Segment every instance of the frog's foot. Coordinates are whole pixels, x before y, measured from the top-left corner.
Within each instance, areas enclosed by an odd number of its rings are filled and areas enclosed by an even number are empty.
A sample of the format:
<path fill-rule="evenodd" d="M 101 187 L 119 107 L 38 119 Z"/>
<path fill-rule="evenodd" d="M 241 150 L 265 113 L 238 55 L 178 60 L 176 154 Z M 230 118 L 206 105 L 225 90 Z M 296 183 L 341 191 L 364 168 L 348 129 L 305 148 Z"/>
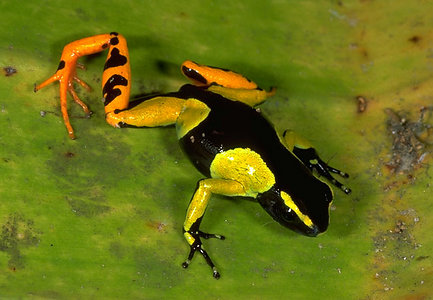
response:
<path fill-rule="evenodd" d="M 330 173 L 334 173 L 344 178 L 348 178 L 349 174 L 346 173 L 339 170 L 328 165 L 323 161 L 320 158 L 315 160 L 318 161 L 311 164 L 316 171 L 321 175 L 328 179 L 331 183 L 347 194 L 351 194 L 351 189 L 347 187 L 334 178 Z"/>
<path fill-rule="evenodd" d="M 311 147 L 305 148 L 301 148 L 294 145 L 293 152 L 311 171 L 315 170 L 319 175 L 324 177 L 328 180 L 334 185 L 345 193 L 350 195 L 351 189 L 347 187 L 334 178 L 331 173 L 337 174 L 344 178 L 348 178 L 349 176 L 348 174 L 330 166 L 322 160 L 320 158 L 317 153 L 315 149 Z"/>
<path fill-rule="evenodd" d="M 60 102 L 63 119 L 69 135 L 71 139 L 74 139 L 75 137 L 72 127 L 69 120 L 69 116 L 67 110 L 67 93 L 69 92 L 76 103 L 81 106 L 87 117 L 91 116 L 91 112 L 88 107 L 78 96 L 74 88 L 73 82 L 76 82 L 84 88 L 89 91 L 91 90 L 90 86 L 82 80 L 76 75 L 76 67 L 85 68 L 81 65 L 76 63 L 76 59 L 66 62 L 62 59 L 55 74 L 40 84 L 35 86 L 34 93 L 43 88 L 56 81 L 59 81 L 60 85 Z"/>
<path fill-rule="evenodd" d="M 190 252 L 186 261 L 182 263 L 182 268 L 187 268 L 189 265 L 196 251 L 197 251 L 203 256 L 207 263 L 211 267 L 213 274 L 214 279 L 220 279 L 220 274 L 217 270 L 214 264 L 208 254 L 203 248 L 200 238 L 208 239 L 211 238 L 216 238 L 222 240 L 226 239 L 223 235 L 205 233 L 201 231 L 197 231 L 193 232 L 189 231 L 184 233 L 191 237 L 193 241 L 190 245 Z"/>
<path fill-rule="evenodd" d="M 75 91 L 73 83 L 75 82 L 82 86 L 83 88 L 89 92 L 93 89 L 85 82 L 86 81 L 80 79 L 75 73 L 72 79 L 68 79 L 68 91 L 71 95 L 75 102 L 76 103 L 82 108 L 87 117 L 89 117 L 92 113 L 84 102 L 80 99 Z M 84 65 L 80 64 L 77 63 L 77 67 L 83 70 L 85 70 L 85 69 Z"/>
<path fill-rule="evenodd" d="M 89 109 L 87 105 L 80 99 L 75 91 L 73 84 L 73 82 L 69 82 L 68 85 L 68 91 L 71 95 L 76 103 L 81 106 L 83 110 L 87 117 L 91 117 L 90 116 L 92 113 Z M 79 84 L 89 92 L 91 91 L 91 87 L 85 82 L 75 75 L 72 80 Z"/>

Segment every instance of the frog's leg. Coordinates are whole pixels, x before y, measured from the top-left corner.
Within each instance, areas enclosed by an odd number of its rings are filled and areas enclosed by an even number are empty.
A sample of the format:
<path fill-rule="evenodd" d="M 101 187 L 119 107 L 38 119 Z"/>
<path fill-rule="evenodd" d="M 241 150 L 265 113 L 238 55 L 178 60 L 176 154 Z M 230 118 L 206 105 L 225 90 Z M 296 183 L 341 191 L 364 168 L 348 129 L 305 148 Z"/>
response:
<path fill-rule="evenodd" d="M 291 151 L 311 170 L 317 170 L 318 174 L 324 177 L 337 187 L 347 194 L 351 194 L 351 189 L 345 186 L 334 178 L 331 173 L 339 174 L 341 177 L 348 178 L 349 176 L 348 174 L 330 166 L 322 160 L 321 160 L 316 151 L 313 147 L 310 142 L 296 134 L 293 130 L 286 130 L 283 134 L 283 140 L 287 148 Z"/>
<path fill-rule="evenodd" d="M 106 121 L 111 125 L 115 127 L 151 127 L 171 125 L 176 123 L 177 119 L 181 112 L 184 104 L 186 100 L 184 99 L 168 96 L 160 95 L 137 103 L 136 101 L 132 102 L 134 105 L 127 109 L 121 110 L 117 109 L 106 114 Z"/>
<path fill-rule="evenodd" d="M 213 85 L 208 88 L 208 90 L 221 95 L 226 98 L 233 100 L 242 102 L 252 107 L 254 107 L 262 103 L 269 97 L 275 95 L 276 89 L 272 88 L 269 92 L 261 89 L 260 88 L 256 89 L 240 89 L 228 88 L 216 85 Z"/>
<path fill-rule="evenodd" d="M 206 87 L 211 91 L 222 95 L 227 98 L 245 103 L 253 107 L 265 101 L 269 97 L 274 95 L 276 90 L 273 88 L 268 92 L 258 87 L 257 84 L 238 73 L 229 70 L 213 67 L 198 64 L 188 60 L 181 65 L 181 72 L 196 85 Z"/>
<path fill-rule="evenodd" d="M 184 236 L 190 246 L 190 252 L 188 258 L 182 265 L 185 269 L 188 267 L 196 251 L 202 254 L 208 264 L 212 269 L 214 278 L 218 279 L 220 275 L 211 259 L 202 246 L 201 238 L 207 239 L 212 238 L 224 239 L 224 236 L 205 233 L 199 230 L 199 227 L 206 209 L 209 200 L 212 194 L 217 194 L 231 196 L 245 196 L 245 191 L 243 185 L 237 181 L 228 179 L 219 179 L 209 178 L 198 181 L 198 186 L 192 198 L 188 208 L 185 221 L 183 226 Z"/>
<path fill-rule="evenodd" d="M 64 47 L 58 68 L 55 74 L 34 88 L 35 92 L 55 81 L 59 81 L 60 85 L 60 98 L 62 115 L 70 137 L 75 139 L 73 129 L 70 123 L 67 108 L 67 91 L 71 94 L 73 98 L 83 109 L 86 114 L 90 114 L 88 107 L 80 100 L 75 91 L 73 85 L 74 81 L 86 88 L 89 89 L 88 85 L 77 77 L 76 72 L 77 62 L 78 58 L 84 56 L 96 53 L 104 50 L 108 48 L 109 52 L 105 63 L 102 82 L 105 110 L 107 114 L 117 109 L 121 110 L 128 107 L 130 91 L 130 70 L 128 49 L 125 38 L 117 33 L 113 33 L 97 35 L 78 40 L 70 43 Z M 109 119 L 106 120 L 111 124 Z"/>

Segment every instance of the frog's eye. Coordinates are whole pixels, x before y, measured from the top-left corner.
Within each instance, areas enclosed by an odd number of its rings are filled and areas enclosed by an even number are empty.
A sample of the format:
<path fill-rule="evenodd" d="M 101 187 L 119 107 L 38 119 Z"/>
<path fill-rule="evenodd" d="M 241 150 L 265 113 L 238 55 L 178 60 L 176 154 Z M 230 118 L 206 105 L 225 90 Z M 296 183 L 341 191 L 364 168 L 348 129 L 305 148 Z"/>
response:
<path fill-rule="evenodd" d="M 195 69 L 189 67 L 184 64 L 181 69 L 182 72 L 185 76 L 199 85 L 208 85 L 208 81 Z"/>
<path fill-rule="evenodd" d="M 327 229 L 321 229 L 313 223 L 309 216 L 303 213 L 287 193 L 283 191 L 279 192 L 272 189 L 262 194 L 258 195 L 257 200 L 261 205 L 272 217 L 275 220 L 282 225 L 302 234 L 310 236 L 317 236 L 317 235 Z"/>

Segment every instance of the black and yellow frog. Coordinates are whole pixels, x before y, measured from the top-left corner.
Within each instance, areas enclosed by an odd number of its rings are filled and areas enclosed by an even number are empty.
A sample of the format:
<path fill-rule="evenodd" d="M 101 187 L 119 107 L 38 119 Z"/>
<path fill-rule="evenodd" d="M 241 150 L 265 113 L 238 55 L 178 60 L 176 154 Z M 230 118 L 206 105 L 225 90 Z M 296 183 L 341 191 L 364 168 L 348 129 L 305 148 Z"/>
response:
<path fill-rule="evenodd" d="M 183 227 L 184 236 L 190 247 L 189 255 L 182 267 L 187 268 L 196 251 L 201 253 L 212 270 L 214 278 L 219 278 L 220 274 L 202 245 L 201 239 L 214 238 L 225 239 L 222 235 L 204 233 L 199 228 L 211 194 L 252 197 L 280 224 L 308 236 L 316 236 L 327 229 L 329 222 L 329 210 L 333 197 L 332 189 L 322 178 L 327 180 L 347 194 L 351 191 L 335 179 L 331 172 L 347 178 L 347 174 L 329 166 L 321 160 L 312 145 L 289 130 L 279 135 L 271 123 L 255 107 L 274 94 L 276 90 L 266 91 L 240 74 L 224 69 L 200 65 L 191 61 L 185 61 L 181 67 L 182 73 L 194 83 L 182 86 L 179 91 L 150 97 L 129 103 L 130 87 L 130 71 L 128 51 L 125 38 L 116 32 L 86 38 L 73 42 L 65 46 L 58 69 L 54 75 L 36 87 L 36 91 L 55 81 L 59 81 L 62 114 L 70 137 L 75 138 L 68 116 L 67 107 L 67 91 L 88 115 L 90 109 L 78 98 L 73 85 L 74 81 L 88 89 L 88 85 L 76 76 L 77 58 L 107 49 L 109 53 L 104 68 L 102 86 L 107 123 L 115 127 L 150 127 L 175 125 L 180 145 L 193 164 L 206 177 L 198 181 L 196 190 L 190 202 Z"/>

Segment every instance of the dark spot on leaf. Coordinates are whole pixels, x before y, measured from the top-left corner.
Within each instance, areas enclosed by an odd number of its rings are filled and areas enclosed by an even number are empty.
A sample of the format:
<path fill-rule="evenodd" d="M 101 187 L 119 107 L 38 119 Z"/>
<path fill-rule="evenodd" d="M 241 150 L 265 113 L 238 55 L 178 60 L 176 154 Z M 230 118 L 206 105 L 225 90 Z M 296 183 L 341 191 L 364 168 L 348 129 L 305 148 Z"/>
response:
<path fill-rule="evenodd" d="M 119 259 L 122 259 L 125 255 L 128 249 L 125 248 L 120 242 L 116 241 L 110 244 L 109 250 L 112 255 Z"/>
<path fill-rule="evenodd" d="M 65 153 L 65 157 L 67 158 L 71 158 L 75 156 L 75 153 L 71 152 L 69 152 L 69 151 Z"/>
<path fill-rule="evenodd" d="M 111 207 L 110 207 L 106 205 L 99 204 L 94 201 L 90 200 L 89 201 L 80 199 L 75 197 L 74 198 L 68 197 L 66 197 L 66 200 L 70 206 L 72 210 L 77 216 L 90 217 L 98 216 L 111 210 Z"/>
<path fill-rule="evenodd" d="M 156 62 L 156 66 L 161 73 L 168 74 L 171 69 L 173 68 L 174 64 L 171 63 L 166 61 L 161 60 L 157 60 Z M 177 68 L 175 66 L 176 70 L 177 72 Z"/>
<path fill-rule="evenodd" d="M 179 13 L 179 17 L 182 18 L 186 19 L 190 16 L 185 12 L 183 11 Z"/>
<path fill-rule="evenodd" d="M 420 36 L 416 35 L 412 36 L 412 37 L 408 39 L 408 41 L 414 43 L 414 44 L 418 44 L 420 42 L 421 38 Z"/>
<path fill-rule="evenodd" d="M 367 106 L 367 99 L 363 96 L 358 96 L 356 97 L 357 103 L 357 111 L 358 113 L 362 113 L 366 110 Z"/>
<path fill-rule="evenodd" d="M 400 220 L 398 221 L 397 221 L 396 225 L 393 231 L 395 232 L 393 233 L 397 233 L 400 234 L 407 229 L 405 222 L 404 222 Z"/>
<path fill-rule="evenodd" d="M 361 47 L 360 50 L 361 56 L 365 57 L 363 58 L 367 58 L 369 57 L 369 53 L 368 53 L 367 49 L 366 49 L 363 47 Z"/>
<path fill-rule="evenodd" d="M 150 228 L 156 230 L 161 233 L 165 233 L 166 231 L 166 227 L 167 225 L 165 223 L 157 221 L 150 221 L 145 224 Z"/>
<path fill-rule="evenodd" d="M 15 271 L 24 268 L 24 258 L 22 257 L 21 250 L 26 247 L 38 245 L 39 241 L 39 237 L 40 233 L 34 229 L 32 220 L 23 218 L 22 214 L 14 213 L 9 215 L 5 222 L 2 226 L 0 236 L 0 251 L 7 253 L 9 257 L 8 266 L 10 270 Z"/>
<path fill-rule="evenodd" d="M 15 69 L 15 68 L 11 66 L 6 66 L 8 67 L 4 67 L 3 69 L 6 77 L 12 76 L 13 75 L 17 73 L 17 69 Z"/>

